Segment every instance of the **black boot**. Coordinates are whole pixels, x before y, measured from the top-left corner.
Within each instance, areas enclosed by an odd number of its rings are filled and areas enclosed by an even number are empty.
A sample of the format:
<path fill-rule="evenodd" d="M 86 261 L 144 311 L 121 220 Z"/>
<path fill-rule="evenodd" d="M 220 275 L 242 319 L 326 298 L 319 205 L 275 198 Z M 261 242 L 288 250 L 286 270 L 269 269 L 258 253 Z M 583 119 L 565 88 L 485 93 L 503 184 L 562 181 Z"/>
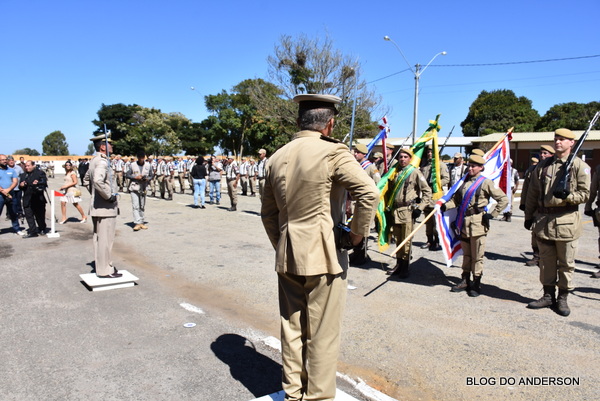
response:
<path fill-rule="evenodd" d="M 368 261 L 365 243 L 365 239 L 363 239 L 358 245 L 354 246 L 352 254 L 349 256 L 349 260 L 350 264 L 355 265 L 361 265 L 367 262 Z"/>
<path fill-rule="evenodd" d="M 544 289 L 544 294 L 542 298 L 541 298 L 536 301 L 531 302 L 526 306 L 531 309 L 539 309 L 552 306 L 556 303 L 555 292 L 555 286 L 544 286 L 543 291 Z"/>
<path fill-rule="evenodd" d="M 470 280 L 470 272 L 463 272 L 462 275 L 462 281 L 460 282 L 456 285 L 451 288 L 451 292 L 461 292 L 467 290 L 467 292 L 470 288 L 471 281 Z"/>
<path fill-rule="evenodd" d="M 237 210 L 236 205 L 232 205 L 229 209 L 226 210 L 230 211 L 235 211 Z"/>
<path fill-rule="evenodd" d="M 563 289 L 559 289 L 558 291 L 558 295 L 556 305 L 556 310 L 559 315 L 564 316 L 569 316 L 570 312 L 569 306 L 568 306 L 567 302 L 567 298 L 569 291 Z"/>
<path fill-rule="evenodd" d="M 427 243 L 421 246 L 421 250 L 422 249 L 430 248 L 432 246 L 433 242 L 433 236 L 431 235 L 427 235 Z"/>
<path fill-rule="evenodd" d="M 538 266 L 540 257 L 539 256 L 539 248 L 533 248 L 533 255 L 532 259 L 527 261 L 525 264 L 527 266 Z"/>
<path fill-rule="evenodd" d="M 431 243 L 429 247 L 430 252 L 431 251 L 435 251 L 439 250 L 440 246 L 439 241 L 439 237 L 437 233 L 436 233 L 431 236 Z"/>
<path fill-rule="evenodd" d="M 481 276 L 473 276 L 473 281 L 468 291 L 468 295 L 471 297 L 478 297 L 481 293 L 481 285 L 480 287 L 481 280 Z"/>
<path fill-rule="evenodd" d="M 512 214 L 511 212 L 508 212 L 504 214 L 505 216 L 505 221 L 507 222 L 511 222 L 511 218 Z"/>
<path fill-rule="evenodd" d="M 399 272 L 401 269 L 402 265 L 402 261 L 401 259 L 397 259 L 396 265 L 391 269 L 386 272 L 387 275 L 393 275 L 399 273 Z"/>
<path fill-rule="evenodd" d="M 409 260 L 401 260 L 401 265 L 400 270 L 398 273 L 398 277 L 401 278 L 408 278 L 409 276 Z"/>

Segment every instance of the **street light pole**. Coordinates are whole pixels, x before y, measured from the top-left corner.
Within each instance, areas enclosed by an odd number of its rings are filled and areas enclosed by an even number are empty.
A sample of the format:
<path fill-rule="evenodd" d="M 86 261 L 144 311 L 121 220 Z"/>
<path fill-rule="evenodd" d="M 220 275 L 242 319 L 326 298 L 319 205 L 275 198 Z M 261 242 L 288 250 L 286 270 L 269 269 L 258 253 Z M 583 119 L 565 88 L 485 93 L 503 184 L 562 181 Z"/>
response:
<path fill-rule="evenodd" d="M 416 64 L 414 70 L 408 61 L 404 54 L 398 45 L 388 36 L 384 36 L 384 40 L 389 41 L 393 44 L 402 56 L 411 71 L 414 75 L 415 79 L 415 88 L 414 99 L 413 116 L 412 139 L 412 144 L 414 145 L 416 138 L 417 127 L 419 92 L 419 81 L 421 75 L 425 70 L 434 60 L 434 59 L 440 55 L 446 55 L 447 53 L 445 50 L 436 54 L 433 57 L 421 70 L 421 64 Z"/>

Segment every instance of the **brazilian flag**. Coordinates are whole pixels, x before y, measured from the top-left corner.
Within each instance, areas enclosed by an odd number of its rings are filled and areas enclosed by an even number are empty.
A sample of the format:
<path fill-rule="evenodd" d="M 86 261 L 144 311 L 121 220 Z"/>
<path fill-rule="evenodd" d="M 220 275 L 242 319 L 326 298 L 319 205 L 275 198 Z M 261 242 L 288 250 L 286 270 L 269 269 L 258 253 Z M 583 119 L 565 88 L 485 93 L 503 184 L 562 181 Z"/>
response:
<path fill-rule="evenodd" d="M 430 120 L 429 127 L 425 132 L 413 145 L 410 149 L 414 155 L 410 163 L 407 167 L 400 171 L 400 164 L 396 163 L 386 174 L 384 174 L 378 184 L 378 188 L 380 192 L 380 200 L 376 214 L 379 224 L 379 234 L 378 243 L 380 251 L 385 251 L 389 246 L 389 237 L 391 232 L 393 208 L 394 200 L 403 183 L 413 170 L 420 166 L 428 142 L 432 141 L 432 170 L 433 199 L 436 200 L 443 196 L 443 191 L 441 185 L 439 163 L 438 132 L 441 128 L 438 123 L 440 115 L 437 115 L 435 120 Z"/>

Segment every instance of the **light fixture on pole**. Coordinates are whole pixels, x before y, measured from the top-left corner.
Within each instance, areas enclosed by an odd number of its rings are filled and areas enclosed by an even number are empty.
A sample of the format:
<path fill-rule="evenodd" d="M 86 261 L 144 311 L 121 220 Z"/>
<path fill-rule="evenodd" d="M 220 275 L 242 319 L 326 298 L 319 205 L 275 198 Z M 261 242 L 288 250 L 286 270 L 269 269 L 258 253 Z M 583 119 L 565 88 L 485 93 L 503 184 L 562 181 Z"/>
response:
<path fill-rule="evenodd" d="M 414 145 L 416 137 L 417 127 L 418 107 L 419 85 L 419 80 L 421 75 L 425 70 L 434 60 L 434 59 L 440 55 L 445 55 L 448 53 L 445 51 L 440 52 L 434 55 L 430 61 L 422 69 L 420 64 L 416 64 L 414 70 L 402 51 L 395 41 L 388 36 L 384 36 L 384 40 L 389 41 L 393 44 L 402 56 L 408 66 L 410 70 L 414 74 L 415 78 L 414 105 L 413 112 L 412 144 Z"/>

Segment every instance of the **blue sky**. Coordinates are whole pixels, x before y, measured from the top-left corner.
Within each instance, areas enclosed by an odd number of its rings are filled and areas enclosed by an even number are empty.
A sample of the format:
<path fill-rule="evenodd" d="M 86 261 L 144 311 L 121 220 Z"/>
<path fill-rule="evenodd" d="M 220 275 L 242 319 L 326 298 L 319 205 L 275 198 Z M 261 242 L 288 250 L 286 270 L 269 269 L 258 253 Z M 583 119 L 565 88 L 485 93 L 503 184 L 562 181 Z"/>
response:
<path fill-rule="evenodd" d="M 565 61 L 481 67 L 443 67 L 435 65 L 497 63 L 567 58 L 600 54 L 600 35 L 594 22 L 600 9 L 598 0 L 560 1 L 509 0 L 501 2 L 469 1 L 302 1 L 220 1 L 186 0 L 154 1 L 126 0 L 82 1 L 0 0 L 0 152 L 7 153 L 26 147 L 42 150 L 41 141 L 53 130 L 65 133 L 71 154 L 84 154 L 94 127 L 91 122 L 102 104 L 126 103 L 158 108 L 165 112 L 180 112 L 194 121 L 202 121 L 207 115 L 201 95 L 215 94 L 248 78 L 267 78 L 267 59 L 281 35 L 330 36 L 338 50 L 359 58 L 363 68 L 363 77 L 382 98 L 384 107 L 391 108 L 388 116 L 393 136 L 406 136 L 412 128 L 414 76 L 410 71 L 378 80 L 408 67 L 394 46 L 382 39 L 387 34 L 398 44 L 411 64 L 426 64 L 437 52 L 446 51 L 421 75 L 418 132 L 424 131 L 428 121 L 441 112 L 442 135 L 455 124 L 455 136 L 462 135 L 459 124 L 466 116 L 470 105 L 482 90 L 509 89 L 532 100 L 533 106 L 542 115 L 556 103 L 600 101 L 600 57 Z"/>

